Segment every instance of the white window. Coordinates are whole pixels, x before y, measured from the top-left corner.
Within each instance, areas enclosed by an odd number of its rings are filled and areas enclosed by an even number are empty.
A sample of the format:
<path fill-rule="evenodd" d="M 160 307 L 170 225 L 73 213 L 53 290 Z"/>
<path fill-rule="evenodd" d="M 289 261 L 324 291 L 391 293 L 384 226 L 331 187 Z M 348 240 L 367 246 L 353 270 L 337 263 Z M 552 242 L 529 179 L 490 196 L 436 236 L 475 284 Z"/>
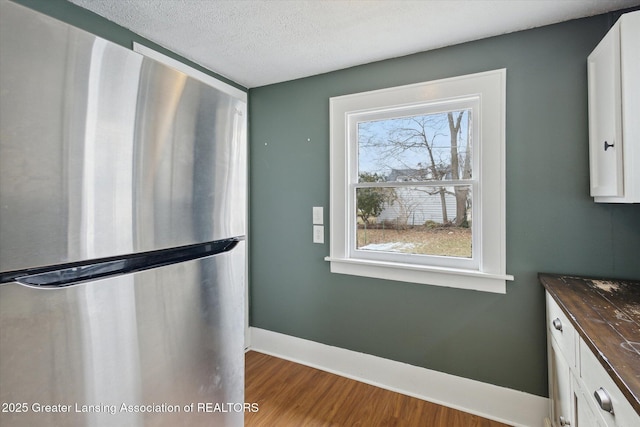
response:
<path fill-rule="evenodd" d="M 506 69 L 332 98 L 330 102 L 331 130 L 331 159 L 330 254 L 331 272 L 501 293 L 506 292 L 506 280 L 514 280 L 505 271 L 505 95 Z"/>

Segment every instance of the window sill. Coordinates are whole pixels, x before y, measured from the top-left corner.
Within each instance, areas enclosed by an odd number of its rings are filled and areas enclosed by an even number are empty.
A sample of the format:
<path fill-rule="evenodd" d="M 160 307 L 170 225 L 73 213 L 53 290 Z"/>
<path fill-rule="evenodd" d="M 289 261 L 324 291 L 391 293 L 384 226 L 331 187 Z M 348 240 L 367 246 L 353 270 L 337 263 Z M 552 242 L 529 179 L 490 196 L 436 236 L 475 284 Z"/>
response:
<path fill-rule="evenodd" d="M 511 281 L 515 278 L 510 275 L 491 274 L 475 271 L 397 263 L 355 259 L 347 259 L 326 257 L 325 260 L 331 263 L 331 273 L 354 275 L 375 278 L 408 282 L 496 293 L 506 294 L 506 281 Z"/>

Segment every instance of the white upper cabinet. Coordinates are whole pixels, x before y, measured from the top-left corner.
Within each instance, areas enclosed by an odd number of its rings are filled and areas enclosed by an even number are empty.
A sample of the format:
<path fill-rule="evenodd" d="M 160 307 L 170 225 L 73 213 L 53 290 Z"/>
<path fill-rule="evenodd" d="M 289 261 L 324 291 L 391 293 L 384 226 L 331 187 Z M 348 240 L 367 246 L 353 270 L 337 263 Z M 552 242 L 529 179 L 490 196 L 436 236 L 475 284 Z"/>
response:
<path fill-rule="evenodd" d="M 627 203 L 640 203 L 640 10 L 622 15 L 622 16 L 588 57 L 589 130 L 591 195 L 598 202 Z"/>

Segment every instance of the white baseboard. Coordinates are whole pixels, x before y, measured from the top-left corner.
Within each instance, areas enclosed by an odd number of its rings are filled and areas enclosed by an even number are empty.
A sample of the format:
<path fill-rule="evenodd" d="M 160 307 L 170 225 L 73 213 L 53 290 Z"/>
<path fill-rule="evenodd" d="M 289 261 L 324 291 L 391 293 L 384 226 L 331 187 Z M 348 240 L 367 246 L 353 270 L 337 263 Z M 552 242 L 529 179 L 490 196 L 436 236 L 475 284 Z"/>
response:
<path fill-rule="evenodd" d="M 423 368 L 395 361 L 257 328 L 250 327 L 250 350 L 272 355 L 386 389 L 515 426 L 542 427 L 549 412 L 549 399 L 534 395 L 498 386 Z"/>

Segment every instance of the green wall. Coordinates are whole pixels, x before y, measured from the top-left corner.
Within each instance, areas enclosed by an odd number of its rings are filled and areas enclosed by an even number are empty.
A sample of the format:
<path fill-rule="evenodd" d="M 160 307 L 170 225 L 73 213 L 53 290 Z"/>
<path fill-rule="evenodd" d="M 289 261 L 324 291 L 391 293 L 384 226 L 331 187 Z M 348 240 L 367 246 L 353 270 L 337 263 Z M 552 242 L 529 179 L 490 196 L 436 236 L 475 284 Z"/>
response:
<path fill-rule="evenodd" d="M 640 279 L 640 206 L 597 204 L 589 197 L 586 57 L 609 28 L 609 17 L 604 15 L 506 35 L 250 90 L 250 165 L 251 213 L 250 247 L 251 325 L 253 326 L 547 397 L 544 291 L 537 281 L 538 271 Z M 507 272 L 515 276 L 504 295 L 331 274 L 326 260 L 330 245 L 312 244 L 312 206 L 324 206 L 327 221 L 329 204 L 329 97 L 495 69 L 507 68 Z"/>

